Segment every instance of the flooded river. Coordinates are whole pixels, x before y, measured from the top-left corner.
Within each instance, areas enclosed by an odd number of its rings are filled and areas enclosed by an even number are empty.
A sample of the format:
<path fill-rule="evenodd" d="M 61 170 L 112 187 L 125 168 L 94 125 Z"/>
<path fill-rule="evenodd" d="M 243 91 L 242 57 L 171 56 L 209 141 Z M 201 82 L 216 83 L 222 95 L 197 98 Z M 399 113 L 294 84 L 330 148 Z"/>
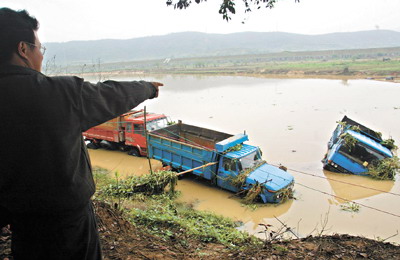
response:
<path fill-rule="evenodd" d="M 400 84 L 367 80 L 278 79 L 226 76 L 168 76 L 140 77 L 112 78 L 120 80 L 146 80 L 159 81 L 165 84 L 158 99 L 146 101 L 141 108 L 146 105 L 148 111 L 167 114 L 174 121 L 181 120 L 185 123 L 213 129 L 231 134 L 246 132 L 251 140 L 247 143 L 259 146 L 263 152 L 263 157 L 271 164 L 286 166 L 295 178 L 295 199 L 280 205 L 271 205 L 261 206 L 254 210 L 244 206 L 240 202 L 232 193 L 213 187 L 189 177 L 179 181 L 178 188 L 182 193 L 180 200 L 192 203 L 196 209 L 211 211 L 243 222 L 242 229 L 262 237 L 258 232 L 263 230 L 258 224 L 271 224 L 276 228 L 281 226 L 278 219 L 294 229 L 301 236 L 318 233 L 322 231 L 326 234 L 341 233 L 384 239 L 396 234 L 400 226 L 400 181 L 379 181 L 365 177 L 332 173 L 322 169 L 321 161 L 326 151 L 326 145 L 338 121 L 345 115 L 373 129 L 382 132 L 384 138 L 392 137 L 400 145 Z M 93 165 L 104 167 L 125 174 L 141 174 L 147 171 L 149 166 L 146 159 L 133 157 L 117 151 L 90 150 Z M 347 199 L 362 204 L 358 212 L 342 211 Z M 400 243 L 400 234 L 387 240 Z M 154 168 L 158 163 L 153 160 Z"/>

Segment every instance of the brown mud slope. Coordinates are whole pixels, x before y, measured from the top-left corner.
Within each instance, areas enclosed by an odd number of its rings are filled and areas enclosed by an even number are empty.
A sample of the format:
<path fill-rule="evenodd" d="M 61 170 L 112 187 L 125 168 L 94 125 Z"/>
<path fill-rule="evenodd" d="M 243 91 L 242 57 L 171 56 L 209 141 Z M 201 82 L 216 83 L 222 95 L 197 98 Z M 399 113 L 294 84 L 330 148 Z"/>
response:
<path fill-rule="evenodd" d="M 251 250 L 243 251 L 236 251 L 229 249 L 222 245 L 211 243 L 205 243 L 192 238 L 172 237 L 166 241 L 142 231 L 131 224 L 117 211 L 113 209 L 107 204 L 100 202 L 95 202 L 96 211 L 99 221 L 99 228 L 103 251 L 104 259 L 222 259 L 386 259 L 400 259 L 400 246 L 396 246 L 389 243 L 385 243 L 360 237 L 355 237 L 347 235 L 339 235 L 316 237 L 309 237 L 302 239 L 283 242 L 276 242 L 268 243 L 262 248 L 255 248 Z M 10 248 L 10 232 L 4 228 L 0 235 L 0 259 L 12 259 Z M 178 243 L 178 239 L 185 239 L 186 243 Z"/>

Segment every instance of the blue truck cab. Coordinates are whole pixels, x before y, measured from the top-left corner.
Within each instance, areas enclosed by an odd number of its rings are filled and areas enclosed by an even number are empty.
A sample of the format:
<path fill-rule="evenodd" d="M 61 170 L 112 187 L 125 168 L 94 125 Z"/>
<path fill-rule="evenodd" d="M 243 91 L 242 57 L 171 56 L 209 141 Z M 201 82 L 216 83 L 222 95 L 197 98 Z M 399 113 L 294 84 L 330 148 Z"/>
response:
<path fill-rule="evenodd" d="M 375 161 L 379 161 L 384 159 L 393 157 L 392 151 L 380 143 L 383 141 L 380 134 L 352 120 L 346 116 L 344 117 L 338 125 L 333 133 L 331 138 L 328 143 L 328 149 L 326 155 L 322 161 L 324 169 L 335 172 L 348 173 L 359 175 L 368 175 L 368 166 Z M 346 142 L 345 135 L 347 135 L 354 140 L 354 144 L 350 146 Z"/>
<path fill-rule="evenodd" d="M 232 135 L 200 127 L 180 123 L 150 132 L 148 136 L 149 156 L 160 161 L 165 165 L 170 165 L 175 171 L 183 171 L 195 168 L 210 163 L 215 163 L 206 167 L 193 170 L 193 174 L 208 180 L 213 184 L 224 189 L 237 193 L 248 190 L 256 184 L 261 185 L 262 189 L 259 195 L 260 199 L 265 203 L 278 203 L 282 201 L 287 194 L 293 192 L 294 179 L 292 175 L 285 171 L 279 168 L 268 164 L 262 160 L 260 148 L 244 143 L 249 140 L 247 134 L 242 134 Z M 241 174 L 245 174 L 244 182 L 239 186 L 234 184 L 231 180 Z"/>

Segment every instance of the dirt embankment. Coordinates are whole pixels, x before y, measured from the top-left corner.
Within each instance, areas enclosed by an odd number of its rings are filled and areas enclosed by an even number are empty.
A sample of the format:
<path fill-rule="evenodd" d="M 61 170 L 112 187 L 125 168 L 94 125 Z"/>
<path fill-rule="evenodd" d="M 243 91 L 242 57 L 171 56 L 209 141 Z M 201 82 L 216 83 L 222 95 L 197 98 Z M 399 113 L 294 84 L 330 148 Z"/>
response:
<path fill-rule="evenodd" d="M 361 79 L 365 79 L 390 82 L 396 83 L 400 83 L 400 74 L 398 71 L 384 74 L 372 72 L 366 72 L 354 71 L 347 73 L 342 73 L 342 72 L 333 70 L 317 71 L 289 70 L 261 70 L 257 71 L 253 70 L 218 70 L 214 71 L 210 70 L 205 71 L 201 70 L 192 70 L 188 71 L 184 70 L 171 71 L 155 70 L 143 71 L 139 72 L 135 71 L 122 71 L 102 72 L 101 76 L 105 78 L 111 78 L 116 76 L 135 77 L 139 74 L 142 75 L 146 74 L 165 75 L 171 75 L 175 74 L 182 75 L 193 75 L 234 76 L 244 76 L 264 78 L 293 79 L 337 79 L 342 80 Z M 97 73 L 82 73 L 84 74 L 77 74 L 82 77 L 98 77 Z M 74 74 L 65 74 L 68 75 L 76 75 Z"/>
<path fill-rule="evenodd" d="M 207 243 L 188 237 L 172 237 L 168 240 L 163 240 L 144 232 L 130 223 L 117 211 L 103 202 L 94 202 L 99 223 L 99 228 L 103 251 L 104 259 L 179 259 L 386 259 L 400 259 L 400 246 L 359 237 L 344 235 L 339 235 L 316 237 L 309 237 L 295 240 L 279 242 L 270 242 L 261 247 L 249 249 L 245 251 L 233 250 L 217 243 Z M 10 230 L 3 229 L 0 235 L 0 259 L 12 259 L 10 247 Z M 176 242 L 180 239 L 185 239 L 185 244 Z"/>

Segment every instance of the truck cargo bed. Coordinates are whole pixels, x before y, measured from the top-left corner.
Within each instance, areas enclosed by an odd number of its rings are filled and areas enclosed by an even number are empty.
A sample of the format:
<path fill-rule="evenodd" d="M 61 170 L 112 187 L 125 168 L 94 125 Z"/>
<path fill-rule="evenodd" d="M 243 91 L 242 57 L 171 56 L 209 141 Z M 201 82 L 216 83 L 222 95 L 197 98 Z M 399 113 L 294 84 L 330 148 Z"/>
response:
<path fill-rule="evenodd" d="M 221 141 L 232 137 L 232 135 L 204 128 L 179 123 L 162 129 L 151 132 L 155 135 L 161 136 L 181 142 L 195 146 L 206 148 L 214 150 L 215 148 L 215 144 Z"/>

